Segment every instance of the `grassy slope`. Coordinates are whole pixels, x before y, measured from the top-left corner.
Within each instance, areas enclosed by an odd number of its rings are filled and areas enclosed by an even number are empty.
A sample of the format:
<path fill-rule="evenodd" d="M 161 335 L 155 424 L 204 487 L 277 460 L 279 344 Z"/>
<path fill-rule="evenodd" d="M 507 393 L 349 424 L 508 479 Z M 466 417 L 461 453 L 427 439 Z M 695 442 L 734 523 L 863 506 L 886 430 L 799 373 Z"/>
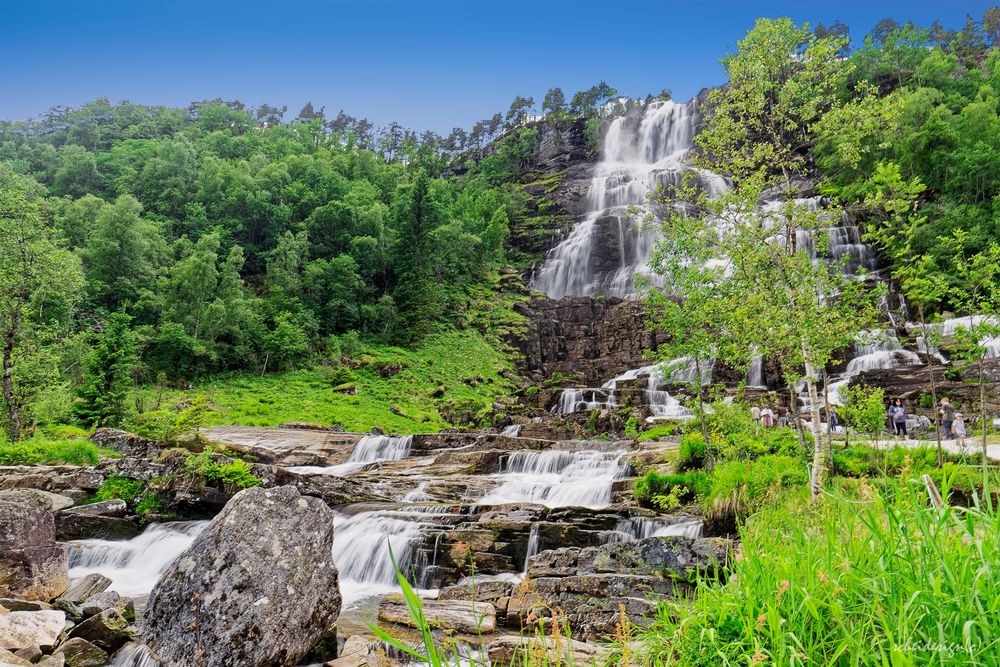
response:
<path fill-rule="evenodd" d="M 213 376 L 188 391 L 169 390 L 162 396 L 161 405 L 173 405 L 198 395 L 206 397 L 216 408 L 210 419 L 212 423 L 257 426 L 275 426 L 283 422 L 300 421 L 341 424 L 349 430 L 368 431 L 375 425 L 387 432 L 408 433 L 435 431 L 451 425 L 441 413 L 446 406 L 460 406 L 475 412 L 483 412 L 497 399 L 510 393 L 513 384 L 499 373 L 511 367 L 509 360 L 478 333 L 453 331 L 430 336 L 413 350 L 389 346 L 370 346 L 352 362 L 356 395 L 335 392 L 328 369 L 318 368 L 271 374 L 261 377 L 247 373 Z M 388 364 L 402 364 L 405 368 L 391 377 L 383 377 L 377 369 Z M 153 405 L 158 390 L 147 387 L 144 391 L 145 404 Z"/>

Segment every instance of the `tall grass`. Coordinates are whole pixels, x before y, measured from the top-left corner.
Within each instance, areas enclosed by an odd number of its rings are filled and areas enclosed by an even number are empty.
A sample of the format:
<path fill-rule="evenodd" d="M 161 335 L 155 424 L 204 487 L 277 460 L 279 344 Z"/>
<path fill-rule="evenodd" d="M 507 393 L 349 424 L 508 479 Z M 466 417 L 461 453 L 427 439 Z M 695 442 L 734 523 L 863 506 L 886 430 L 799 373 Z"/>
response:
<path fill-rule="evenodd" d="M 693 600 L 664 603 L 653 626 L 642 632 L 643 665 L 971 665 L 994 666 L 1000 663 L 1000 516 L 988 498 L 968 508 L 931 506 L 921 482 L 913 479 L 886 484 L 882 492 L 862 483 L 853 497 L 834 495 L 815 505 L 803 503 L 765 508 L 741 528 L 742 546 L 730 563 L 725 584 L 707 584 Z M 942 495 L 949 497 L 946 479 Z"/>

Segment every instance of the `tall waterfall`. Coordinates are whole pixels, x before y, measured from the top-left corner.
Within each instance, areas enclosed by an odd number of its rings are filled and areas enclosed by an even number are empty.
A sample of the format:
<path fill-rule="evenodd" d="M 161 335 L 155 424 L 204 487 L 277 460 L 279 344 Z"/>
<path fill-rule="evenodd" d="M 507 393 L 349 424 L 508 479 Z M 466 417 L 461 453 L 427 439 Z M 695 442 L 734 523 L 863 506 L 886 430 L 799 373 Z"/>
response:
<path fill-rule="evenodd" d="M 573 451 L 547 450 L 512 453 L 504 464 L 503 471 L 496 476 L 501 483 L 478 502 L 483 505 L 525 502 L 542 504 L 551 507 L 573 506 L 595 508 L 607 507 L 611 502 L 612 486 L 615 480 L 626 476 L 629 468 L 625 452 Z"/>
<path fill-rule="evenodd" d="M 550 251 L 534 277 L 532 287 L 555 299 L 570 295 L 598 295 L 621 296 L 633 294 L 633 276 L 638 273 L 656 283 L 656 277 L 649 272 L 648 263 L 655 245 L 656 231 L 652 225 L 643 225 L 642 216 L 649 212 L 648 197 L 660 185 L 680 185 L 684 171 L 696 171 L 683 160 L 696 134 L 698 115 L 695 101 L 683 104 L 668 101 L 651 103 L 644 108 L 641 115 L 629 114 L 611 120 L 604 139 L 601 160 L 594 168 L 587 199 L 587 211 L 565 239 Z M 699 173 L 701 183 L 710 193 L 724 186 L 724 180 L 712 174 Z"/>

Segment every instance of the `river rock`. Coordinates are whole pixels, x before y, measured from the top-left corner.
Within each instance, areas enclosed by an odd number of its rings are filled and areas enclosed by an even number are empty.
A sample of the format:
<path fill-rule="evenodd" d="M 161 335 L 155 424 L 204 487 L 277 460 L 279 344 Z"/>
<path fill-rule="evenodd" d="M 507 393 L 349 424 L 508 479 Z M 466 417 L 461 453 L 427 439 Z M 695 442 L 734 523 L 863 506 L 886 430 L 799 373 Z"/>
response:
<path fill-rule="evenodd" d="M 104 591 L 86 599 L 80 606 L 81 613 L 85 618 L 99 613 L 107 609 L 123 607 L 124 601 L 118 593 L 114 591 Z"/>
<path fill-rule="evenodd" d="M 98 573 L 92 573 L 85 576 L 64 593 L 58 600 L 60 602 L 68 602 L 79 605 L 90 598 L 107 590 L 111 584 L 111 580 L 107 577 Z"/>
<path fill-rule="evenodd" d="M 0 607 L 9 611 L 37 611 L 50 610 L 53 608 L 51 604 L 44 602 L 33 600 L 26 600 L 14 598 L 0 598 Z"/>
<path fill-rule="evenodd" d="M 0 614 L 0 648 L 17 650 L 34 646 L 38 646 L 44 649 L 54 646 L 58 637 L 65 627 L 65 614 L 61 611 L 47 610 L 43 611 L 10 612 L 6 614 Z"/>
<path fill-rule="evenodd" d="M 0 491 L 0 503 L 13 504 L 44 509 L 48 511 L 56 511 L 72 507 L 74 503 L 72 499 L 64 495 L 40 490 L 23 488 L 25 489 L 8 489 Z"/>
<path fill-rule="evenodd" d="M 150 595 L 143 620 L 146 643 L 164 663 L 197 664 L 207 667 L 238 665 L 296 665 L 337 618 L 341 606 L 337 570 L 332 560 L 333 513 L 320 499 L 301 496 L 293 486 L 268 489 L 254 488 L 240 492 L 164 573 Z"/>
<path fill-rule="evenodd" d="M 488 649 L 488 656 L 492 667 L 511 667 L 536 660 L 536 656 L 544 655 L 544 664 L 564 664 L 581 666 L 606 664 L 611 655 L 611 649 L 566 638 L 555 639 L 551 637 L 530 637 L 502 636 L 490 642 Z"/>
<path fill-rule="evenodd" d="M 15 656 L 33 663 L 38 661 L 43 655 L 41 648 L 37 645 L 32 645 L 32 646 L 20 649 L 15 652 Z"/>
<path fill-rule="evenodd" d="M 105 610 L 87 619 L 72 629 L 70 637 L 81 638 L 107 651 L 112 652 L 133 638 L 135 631 L 120 609 L 113 608 Z"/>
<path fill-rule="evenodd" d="M 5 649 L 0 649 L 0 665 L 15 665 L 21 667 L 32 667 L 33 663 L 31 661 Z"/>
<path fill-rule="evenodd" d="M 96 469 L 69 465 L 52 466 L 33 465 L 29 466 L 0 466 L 0 489 L 32 488 L 69 495 L 69 490 L 97 491 L 105 479 L 104 473 Z"/>
<path fill-rule="evenodd" d="M 65 656 L 62 654 L 54 654 L 45 657 L 36 663 L 36 667 L 65 667 Z"/>
<path fill-rule="evenodd" d="M 108 664 L 108 653 L 84 639 L 75 636 L 62 644 L 53 653 L 65 655 L 65 662 L 68 667 L 101 667 Z"/>
<path fill-rule="evenodd" d="M 422 603 L 425 618 L 431 627 L 473 635 L 478 634 L 490 634 L 496 632 L 496 611 L 493 605 L 488 603 L 459 600 L 426 600 Z M 385 597 L 379 604 L 378 617 L 382 621 L 418 627 L 409 613 L 402 595 L 394 594 Z"/>
<path fill-rule="evenodd" d="M 140 529 L 137 523 L 124 517 L 127 513 L 127 506 L 124 500 L 113 499 L 106 501 L 74 507 L 59 512 L 56 516 L 56 535 L 61 540 L 69 540 L 85 538 L 128 539 L 139 535 Z"/>
<path fill-rule="evenodd" d="M 5 504 L 0 504 L 0 596 L 34 600 L 47 601 L 63 593 L 68 585 L 68 565 L 66 548 L 55 542 L 55 528 L 52 514 L 42 508 Z"/>
<path fill-rule="evenodd" d="M 127 457 L 155 458 L 160 450 L 156 442 L 122 430 L 110 428 L 99 428 L 90 436 L 90 440 L 99 446 L 113 450 Z"/>

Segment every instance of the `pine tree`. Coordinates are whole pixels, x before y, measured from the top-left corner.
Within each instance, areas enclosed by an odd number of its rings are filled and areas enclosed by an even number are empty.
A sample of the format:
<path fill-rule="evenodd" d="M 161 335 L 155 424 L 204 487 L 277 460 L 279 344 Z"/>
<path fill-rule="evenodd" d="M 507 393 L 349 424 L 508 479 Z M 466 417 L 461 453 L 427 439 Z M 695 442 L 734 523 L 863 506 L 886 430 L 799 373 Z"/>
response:
<path fill-rule="evenodd" d="M 78 419 L 89 426 L 119 426 L 124 419 L 126 401 L 133 384 L 132 374 L 138 361 L 135 337 L 130 328 L 131 317 L 122 312 L 116 312 L 109 317 L 97 345 L 88 359 L 83 383 L 78 390 L 79 401 L 75 409 Z"/>

